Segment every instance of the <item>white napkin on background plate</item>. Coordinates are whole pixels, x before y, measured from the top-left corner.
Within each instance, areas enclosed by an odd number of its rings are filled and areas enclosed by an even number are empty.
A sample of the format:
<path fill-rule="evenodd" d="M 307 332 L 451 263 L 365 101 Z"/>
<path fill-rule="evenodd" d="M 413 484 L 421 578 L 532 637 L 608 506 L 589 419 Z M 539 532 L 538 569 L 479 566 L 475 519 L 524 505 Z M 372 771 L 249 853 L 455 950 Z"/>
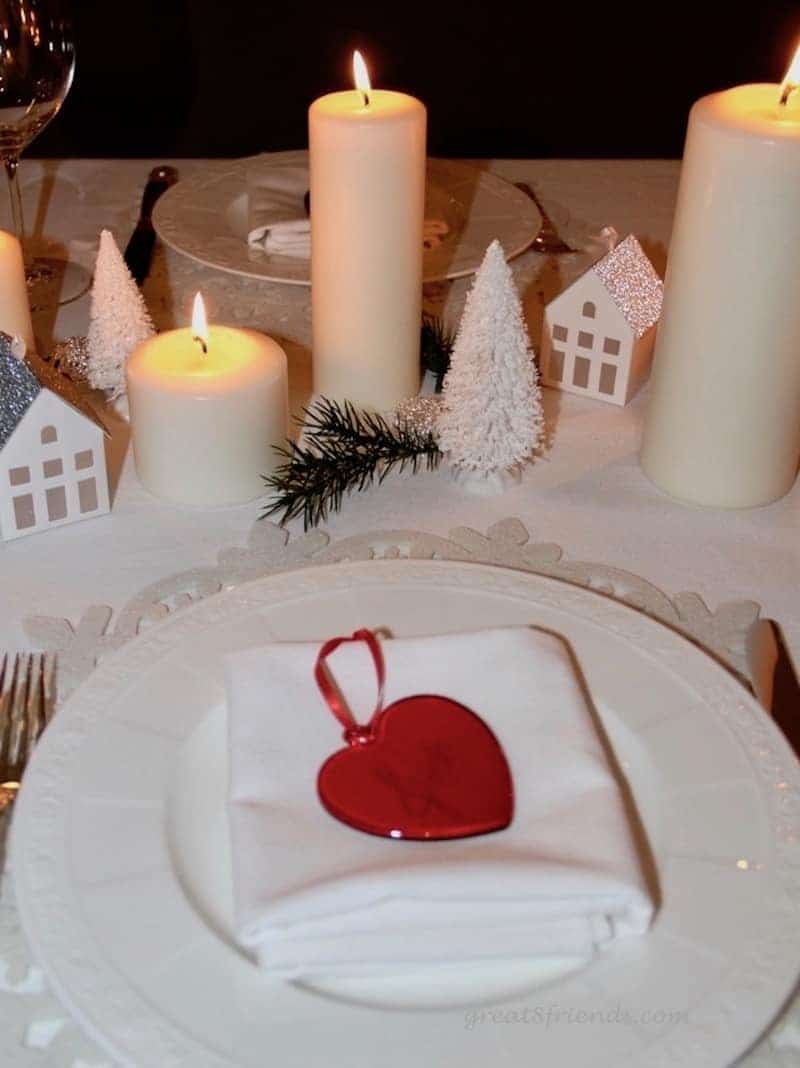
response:
<path fill-rule="evenodd" d="M 269 253 L 285 255 L 306 259 L 310 258 L 311 227 L 309 218 L 269 222 L 254 228 L 248 233 L 248 244 L 252 247 L 258 247 Z"/>
<path fill-rule="evenodd" d="M 344 744 L 342 730 L 317 689 L 313 673 L 318 643 L 277 643 L 231 655 L 226 664 L 230 743 L 230 814 L 238 938 L 269 972 L 289 978 L 396 974 L 436 965 L 543 956 L 586 960 L 617 937 L 645 933 L 654 913 L 629 816 L 566 643 L 554 635 L 524 626 L 473 633 L 382 642 L 387 676 L 385 705 L 402 697 L 426 693 L 447 696 L 478 713 L 497 735 L 511 767 L 515 796 L 514 819 L 506 830 L 478 837 L 440 842 L 412 842 L 379 838 L 348 827 L 329 815 L 318 800 L 316 782 L 321 764 Z M 375 671 L 363 642 L 341 646 L 327 662 L 358 722 L 369 720 L 375 702 Z"/>
<path fill-rule="evenodd" d="M 303 199 L 309 185 L 308 165 L 295 163 L 265 167 L 254 167 L 247 173 L 248 215 L 248 244 L 272 253 L 308 259 L 310 255 L 310 220 L 305 215 Z"/>

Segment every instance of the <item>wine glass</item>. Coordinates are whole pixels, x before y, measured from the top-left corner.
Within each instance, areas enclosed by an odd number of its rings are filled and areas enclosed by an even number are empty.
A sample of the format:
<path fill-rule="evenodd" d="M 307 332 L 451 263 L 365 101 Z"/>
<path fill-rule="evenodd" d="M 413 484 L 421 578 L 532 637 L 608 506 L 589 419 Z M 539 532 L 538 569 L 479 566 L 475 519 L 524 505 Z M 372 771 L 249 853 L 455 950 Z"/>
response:
<path fill-rule="evenodd" d="M 32 259 L 25 240 L 22 201 L 17 174 L 20 155 L 58 112 L 71 86 L 76 62 L 72 24 L 64 0 L 0 0 L 0 155 L 8 178 L 13 229 L 23 245 L 29 289 L 34 290 L 43 283 L 52 281 L 56 273 L 50 261 Z"/>

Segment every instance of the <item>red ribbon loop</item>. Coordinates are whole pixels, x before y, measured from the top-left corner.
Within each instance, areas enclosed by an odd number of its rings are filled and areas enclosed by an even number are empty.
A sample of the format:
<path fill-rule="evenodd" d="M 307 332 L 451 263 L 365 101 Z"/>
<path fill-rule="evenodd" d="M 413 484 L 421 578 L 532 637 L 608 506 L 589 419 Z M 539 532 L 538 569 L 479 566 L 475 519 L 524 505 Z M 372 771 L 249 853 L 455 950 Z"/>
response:
<path fill-rule="evenodd" d="M 385 667 L 382 652 L 378 641 L 373 632 L 367 629 L 360 629 L 353 633 L 351 637 L 339 637 L 329 640 L 322 645 L 316 660 L 314 671 L 316 681 L 322 695 L 334 715 L 345 728 L 344 739 L 351 745 L 365 744 L 371 740 L 373 727 L 383 708 L 385 679 Z M 367 724 L 361 725 L 357 723 L 330 674 L 325 661 L 342 643 L 361 641 L 365 642 L 371 654 L 377 675 L 378 691 L 375 709 Z"/>

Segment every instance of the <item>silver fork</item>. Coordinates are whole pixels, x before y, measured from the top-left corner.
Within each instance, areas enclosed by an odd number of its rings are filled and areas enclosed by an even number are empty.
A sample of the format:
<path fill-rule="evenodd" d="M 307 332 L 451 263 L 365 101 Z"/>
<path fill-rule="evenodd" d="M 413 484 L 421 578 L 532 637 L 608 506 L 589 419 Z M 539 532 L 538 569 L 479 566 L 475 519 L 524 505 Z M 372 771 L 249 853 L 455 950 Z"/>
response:
<path fill-rule="evenodd" d="M 4 653 L 0 658 L 0 813 L 8 808 L 16 796 L 22 775 L 34 746 L 52 714 L 55 702 L 55 657 L 50 654 L 29 653 L 12 655 Z"/>

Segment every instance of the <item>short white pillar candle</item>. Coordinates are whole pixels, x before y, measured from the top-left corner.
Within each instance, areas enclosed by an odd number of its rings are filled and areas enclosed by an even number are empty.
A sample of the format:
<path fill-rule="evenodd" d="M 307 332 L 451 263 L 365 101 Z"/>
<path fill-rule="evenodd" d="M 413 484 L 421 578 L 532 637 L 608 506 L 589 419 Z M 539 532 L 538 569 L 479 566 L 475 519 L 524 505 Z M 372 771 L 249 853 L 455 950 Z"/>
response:
<path fill-rule="evenodd" d="M 212 325 L 202 337 L 202 326 L 195 322 L 194 327 L 164 332 L 138 346 L 128 361 L 126 373 L 136 471 L 143 485 L 154 495 L 180 503 L 203 507 L 238 505 L 265 494 L 263 476 L 273 473 L 279 461 L 274 447 L 284 445 L 288 429 L 287 359 L 284 350 L 273 339 L 254 331 Z"/>

